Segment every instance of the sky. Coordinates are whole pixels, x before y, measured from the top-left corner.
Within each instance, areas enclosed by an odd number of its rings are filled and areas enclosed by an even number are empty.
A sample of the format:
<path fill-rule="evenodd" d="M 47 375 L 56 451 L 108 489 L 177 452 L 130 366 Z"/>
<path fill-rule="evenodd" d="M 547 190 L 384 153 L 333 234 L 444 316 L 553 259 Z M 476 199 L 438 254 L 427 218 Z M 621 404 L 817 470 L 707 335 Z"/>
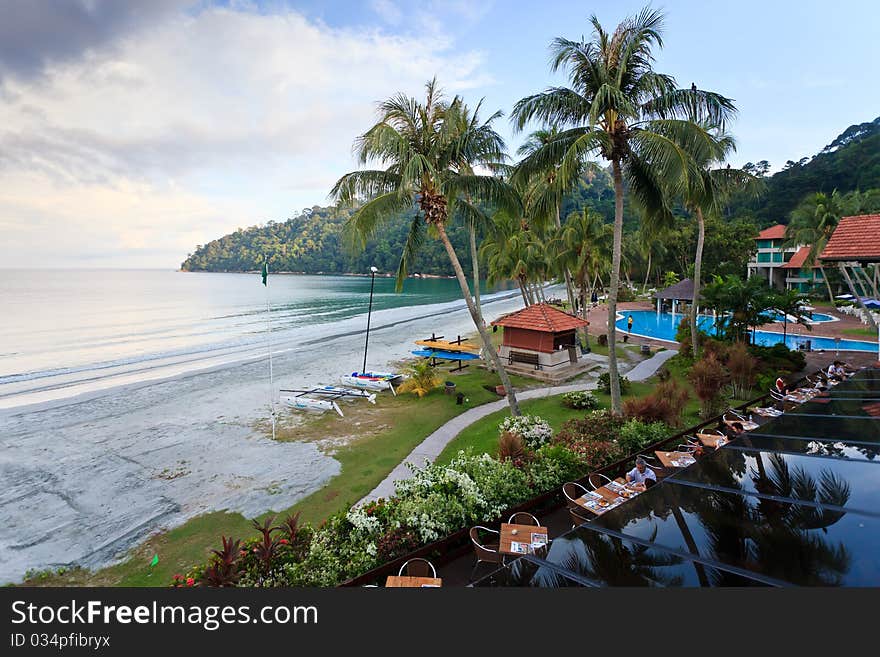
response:
<path fill-rule="evenodd" d="M 289 218 L 308 206 L 329 204 L 328 193 L 336 178 L 358 167 L 352 156 L 352 141 L 375 121 L 377 102 L 399 92 L 421 97 L 425 81 L 435 76 L 445 91 L 506 114 L 496 125 L 513 152 L 525 135 L 513 132 L 507 116 L 517 99 L 566 80 L 548 69 L 548 45 L 553 37 L 590 38 L 589 15 L 595 13 L 608 30 L 645 4 L 628 0 L 586 2 L 342 0 L 0 0 L 0 267 L 116 267 L 176 269 L 195 247 L 239 228 Z M 732 129 L 739 145 L 731 165 L 767 159 L 776 171 L 788 161 L 815 154 L 848 126 L 880 115 L 880 40 L 876 36 L 880 5 L 876 0 L 706 2 L 702 0 L 669 0 L 651 5 L 666 12 L 663 50 L 658 51 L 656 66 L 686 86 L 692 82 L 735 99 L 740 114 Z"/>

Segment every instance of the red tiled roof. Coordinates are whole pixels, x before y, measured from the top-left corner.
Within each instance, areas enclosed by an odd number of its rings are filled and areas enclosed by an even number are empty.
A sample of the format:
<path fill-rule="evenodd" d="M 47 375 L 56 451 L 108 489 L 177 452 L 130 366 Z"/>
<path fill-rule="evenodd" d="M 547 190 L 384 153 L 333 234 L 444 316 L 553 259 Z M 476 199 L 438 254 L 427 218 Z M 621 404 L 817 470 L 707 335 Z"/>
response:
<path fill-rule="evenodd" d="M 588 326 L 589 322 L 559 310 L 547 304 L 533 304 L 522 310 L 512 313 L 492 322 L 492 325 L 515 328 L 525 329 L 548 333 L 556 333 Z"/>
<path fill-rule="evenodd" d="M 778 224 L 760 231 L 758 236 L 753 239 L 781 239 L 785 237 L 785 233 L 786 225 Z"/>
<path fill-rule="evenodd" d="M 853 260 L 880 262 L 880 214 L 842 217 L 819 258 L 823 260 L 848 261 Z"/>
<path fill-rule="evenodd" d="M 804 264 L 811 248 L 805 246 L 800 248 L 792 257 L 790 261 L 782 266 L 782 268 L 798 269 L 805 268 Z M 814 264 L 811 268 L 818 268 L 818 265 Z"/>

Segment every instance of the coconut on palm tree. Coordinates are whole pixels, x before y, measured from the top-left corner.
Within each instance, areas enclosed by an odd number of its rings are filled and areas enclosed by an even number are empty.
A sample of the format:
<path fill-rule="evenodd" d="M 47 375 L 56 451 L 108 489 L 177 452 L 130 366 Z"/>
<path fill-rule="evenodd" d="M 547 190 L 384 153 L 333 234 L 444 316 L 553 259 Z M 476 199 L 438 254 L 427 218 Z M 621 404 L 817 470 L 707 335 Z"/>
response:
<path fill-rule="evenodd" d="M 647 216 L 670 215 L 667 191 L 683 191 L 693 166 L 690 151 L 701 151 L 709 141 L 705 128 L 690 119 L 695 109 L 699 119 L 723 126 L 734 107 L 729 100 L 717 94 L 695 89 L 680 89 L 671 76 L 654 71 L 653 49 L 662 46 L 662 13 L 647 9 L 635 16 L 625 19 L 612 33 L 605 31 L 595 16 L 590 19 L 595 33 L 588 42 L 557 38 L 551 43 L 553 71 L 563 68 L 568 72 L 570 87 L 554 87 L 517 101 L 512 115 L 518 130 L 533 120 L 560 127 L 561 133 L 520 163 L 523 175 L 537 174 L 555 165 L 560 186 L 570 189 L 588 158 L 597 154 L 611 163 L 615 195 L 614 239 L 608 306 L 609 363 L 613 411 L 619 414 L 622 410 L 615 343 L 625 187 Z"/>
<path fill-rule="evenodd" d="M 520 414 L 514 390 L 477 309 L 464 271 L 447 233 L 447 225 L 457 200 L 465 198 L 517 211 L 518 200 L 508 184 L 492 176 L 473 173 L 477 168 L 505 160 L 505 143 L 491 125 L 501 114 L 496 112 L 483 121 L 477 119 L 480 106 L 470 115 L 460 96 L 447 101 L 433 80 L 427 83 L 424 103 L 400 93 L 379 103 L 379 121 L 356 140 L 355 151 L 361 166 L 374 162 L 377 168 L 354 171 L 342 176 L 333 187 L 331 195 L 341 203 L 359 206 L 349 220 L 350 227 L 363 244 L 391 219 L 402 212 L 415 210 L 397 274 L 397 285 L 400 290 L 410 264 L 428 233 L 440 240 L 446 251 L 462 292 L 462 296 L 483 343 L 485 355 L 496 370 L 506 391 L 512 414 Z"/>

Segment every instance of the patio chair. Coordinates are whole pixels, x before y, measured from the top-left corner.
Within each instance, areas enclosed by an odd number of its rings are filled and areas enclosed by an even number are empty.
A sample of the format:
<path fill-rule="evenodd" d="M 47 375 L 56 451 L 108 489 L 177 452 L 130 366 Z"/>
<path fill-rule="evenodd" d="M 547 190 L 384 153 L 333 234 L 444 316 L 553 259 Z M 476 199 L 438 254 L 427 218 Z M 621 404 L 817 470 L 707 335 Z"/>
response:
<path fill-rule="evenodd" d="M 535 526 L 541 526 L 539 521 L 533 514 L 526 512 L 518 512 L 511 515 L 507 522 L 510 524 L 526 525 Z"/>
<path fill-rule="evenodd" d="M 743 422 L 748 421 L 747 417 L 739 413 L 733 409 L 729 409 L 723 414 L 722 419 L 725 421 L 739 421 Z M 733 418 L 727 417 L 732 414 Z"/>
<path fill-rule="evenodd" d="M 580 505 L 574 500 L 576 500 L 589 492 L 584 486 L 575 482 L 566 482 L 562 488 L 563 493 L 566 499 L 567 506 L 570 508 L 580 508 Z"/>
<path fill-rule="evenodd" d="M 572 529 L 591 521 L 591 518 L 589 518 L 582 512 L 573 508 L 569 508 L 568 510 L 571 522 L 572 522 Z"/>
<path fill-rule="evenodd" d="M 610 478 L 601 473 L 595 472 L 589 474 L 588 481 L 591 487 L 595 490 L 613 481 Z M 598 480 L 598 484 L 596 483 Z"/>
<path fill-rule="evenodd" d="M 473 582 L 475 573 L 481 563 L 486 563 L 504 565 L 504 555 L 499 552 L 500 542 L 500 532 L 480 525 L 472 527 L 469 531 L 469 535 L 474 548 L 476 562 L 472 570 L 469 578 L 469 582 Z M 492 536 L 493 542 L 485 541 L 481 536 L 480 532 Z"/>
<path fill-rule="evenodd" d="M 405 562 L 401 567 L 399 571 L 399 576 L 422 577 L 430 577 L 437 578 L 436 570 L 431 562 L 422 558 L 414 558 Z"/>
<path fill-rule="evenodd" d="M 662 465 L 659 460 L 652 456 L 644 454 L 639 455 L 645 460 L 647 467 L 653 471 L 658 481 L 669 474 L 666 467 Z"/>

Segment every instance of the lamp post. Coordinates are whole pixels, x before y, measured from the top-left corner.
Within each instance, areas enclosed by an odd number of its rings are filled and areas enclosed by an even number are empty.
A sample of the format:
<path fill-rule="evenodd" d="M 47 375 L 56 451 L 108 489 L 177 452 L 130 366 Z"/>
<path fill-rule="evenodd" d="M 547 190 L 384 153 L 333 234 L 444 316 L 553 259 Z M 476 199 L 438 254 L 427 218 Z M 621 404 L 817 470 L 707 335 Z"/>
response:
<path fill-rule="evenodd" d="M 365 344 L 364 359 L 361 373 L 365 373 L 367 364 L 367 352 L 369 336 L 371 314 L 374 286 L 375 275 L 379 270 L 373 265 L 371 268 L 371 283 L 369 304 L 368 311 L 368 317 Z"/>

